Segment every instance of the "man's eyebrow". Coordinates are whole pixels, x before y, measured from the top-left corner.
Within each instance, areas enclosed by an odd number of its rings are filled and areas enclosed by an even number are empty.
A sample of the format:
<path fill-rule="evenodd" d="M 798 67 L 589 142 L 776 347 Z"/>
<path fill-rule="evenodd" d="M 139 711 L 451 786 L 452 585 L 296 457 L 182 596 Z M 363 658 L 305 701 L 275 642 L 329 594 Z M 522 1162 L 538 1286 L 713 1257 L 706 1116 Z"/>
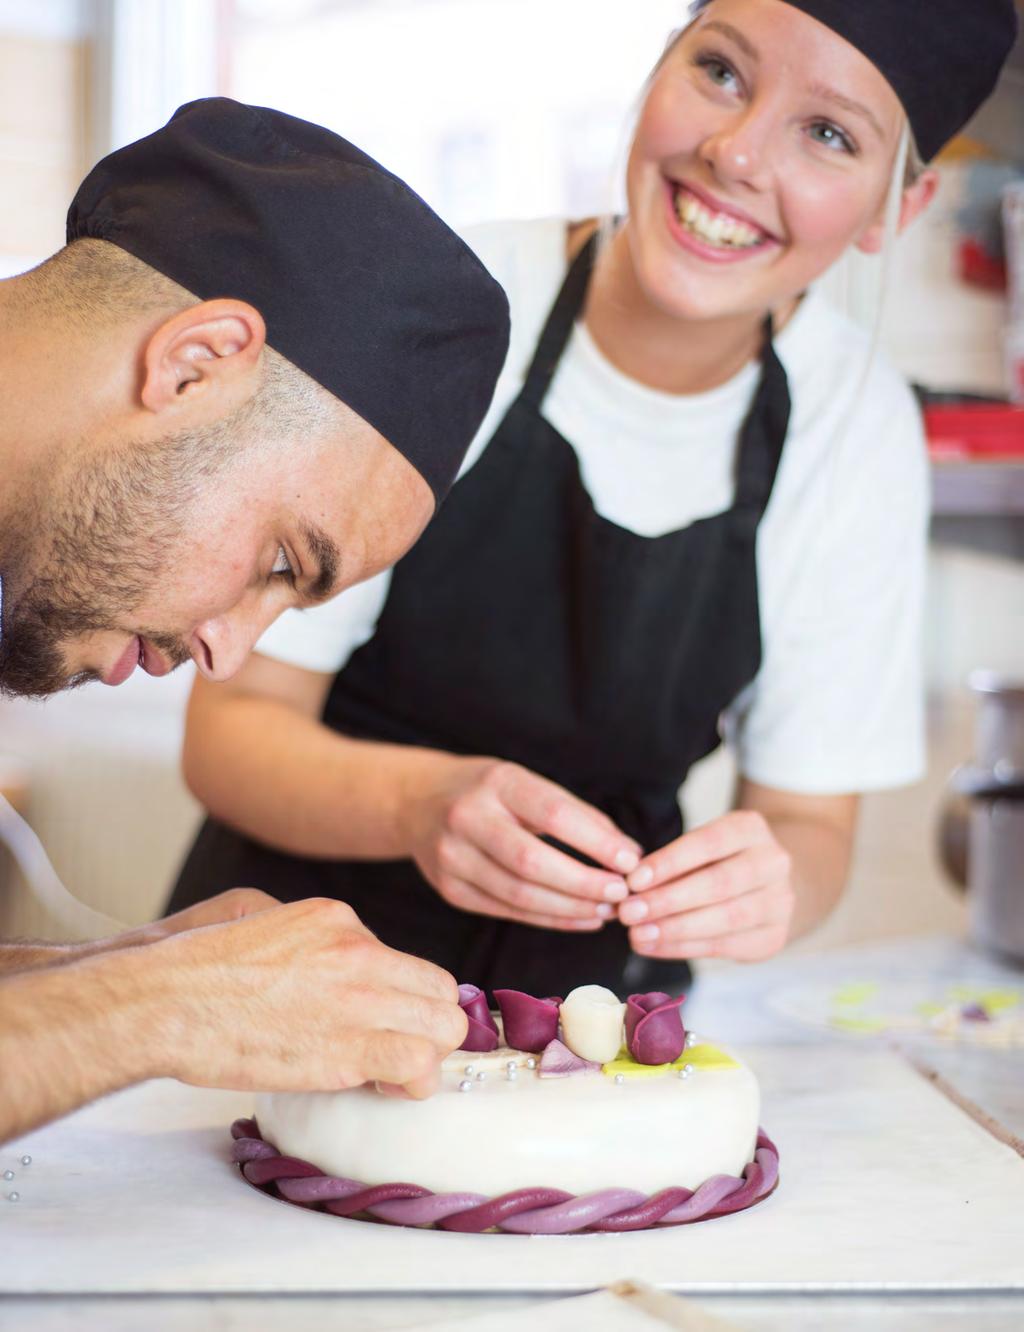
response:
<path fill-rule="evenodd" d="M 339 548 L 336 542 L 321 528 L 313 524 L 303 524 L 300 530 L 309 551 L 318 568 L 318 572 L 306 595 L 308 600 L 319 602 L 330 599 L 335 593 L 341 561 Z"/>
<path fill-rule="evenodd" d="M 717 31 L 731 39 L 749 58 L 756 62 L 760 59 L 759 53 L 750 41 L 741 31 L 731 24 L 720 20 L 710 20 L 702 25 L 700 32 Z"/>
<path fill-rule="evenodd" d="M 884 129 L 872 111 L 864 104 L 851 98 L 824 84 L 814 83 L 807 89 L 813 96 L 831 102 L 850 113 L 859 116 L 868 122 L 878 137 L 884 142 L 886 137 Z"/>

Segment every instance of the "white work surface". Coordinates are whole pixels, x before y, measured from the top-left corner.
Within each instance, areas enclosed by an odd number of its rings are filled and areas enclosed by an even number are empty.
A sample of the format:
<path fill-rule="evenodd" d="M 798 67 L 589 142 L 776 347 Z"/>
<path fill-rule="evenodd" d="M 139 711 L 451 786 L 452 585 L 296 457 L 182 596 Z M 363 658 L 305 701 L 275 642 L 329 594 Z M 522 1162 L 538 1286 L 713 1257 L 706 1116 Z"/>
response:
<path fill-rule="evenodd" d="M 762 1081 L 764 1125 L 781 1149 L 781 1184 L 775 1196 L 744 1214 L 662 1232 L 548 1238 L 420 1232 L 346 1220 L 286 1205 L 247 1186 L 229 1160 L 229 1123 L 250 1108 L 249 1097 L 155 1083 L 120 1094 L 3 1149 L 4 1162 L 30 1152 L 33 1164 L 18 1171 L 19 1203 L 0 1202 L 0 1288 L 4 1293 L 403 1292 L 564 1292 L 588 1290 L 622 1275 L 689 1292 L 810 1290 L 1007 1291 L 1024 1289 L 1024 1161 L 961 1112 L 893 1053 L 873 1047 L 803 1045 L 742 1050 Z"/>

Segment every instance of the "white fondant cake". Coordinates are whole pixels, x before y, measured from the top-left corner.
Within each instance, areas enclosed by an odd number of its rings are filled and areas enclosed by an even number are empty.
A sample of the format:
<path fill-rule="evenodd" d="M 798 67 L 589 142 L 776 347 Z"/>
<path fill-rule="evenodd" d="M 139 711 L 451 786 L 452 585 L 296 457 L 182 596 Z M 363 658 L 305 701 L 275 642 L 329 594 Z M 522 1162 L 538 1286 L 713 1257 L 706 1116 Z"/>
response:
<path fill-rule="evenodd" d="M 617 1061 L 600 1069 L 553 1077 L 539 1076 L 539 1057 L 504 1048 L 485 1054 L 458 1051 L 444 1062 L 441 1091 L 425 1102 L 386 1097 L 365 1088 L 338 1093 L 266 1094 L 256 1098 L 255 1113 L 262 1136 L 282 1153 L 314 1164 L 326 1173 L 366 1182 L 406 1181 L 436 1192 L 464 1191 L 488 1195 L 541 1186 L 579 1194 L 605 1188 L 626 1187 L 650 1194 L 674 1185 L 694 1190 L 713 1175 L 741 1176 L 754 1157 L 760 1110 L 758 1085 L 754 1073 L 733 1056 L 697 1040 L 673 1065 L 650 1068 Z M 689 1063 L 693 1072 L 680 1077 L 683 1063 Z M 514 1077 L 508 1075 L 509 1061 L 516 1063 Z"/>

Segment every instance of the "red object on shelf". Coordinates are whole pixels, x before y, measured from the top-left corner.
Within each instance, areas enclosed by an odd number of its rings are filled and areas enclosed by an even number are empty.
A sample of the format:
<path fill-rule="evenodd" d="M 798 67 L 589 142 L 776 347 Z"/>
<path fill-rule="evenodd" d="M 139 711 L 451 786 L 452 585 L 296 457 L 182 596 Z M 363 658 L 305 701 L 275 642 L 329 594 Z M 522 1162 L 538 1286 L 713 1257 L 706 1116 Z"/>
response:
<path fill-rule="evenodd" d="M 1005 404 L 982 404 L 960 403 L 934 405 L 925 408 L 924 414 L 930 455 L 934 461 L 1024 462 L 1024 408 Z"/>
<path fill-rule="evenodd" d="M 958 247 L 958 261 L 959 275 L 962 281 L 975 287 L 990 291 L 1005 292 L 1008 287 L 1008 272 L 1005 260 L 994 258 L 985 247 L 976 240 L 968 237 L 961 240 Z"/>

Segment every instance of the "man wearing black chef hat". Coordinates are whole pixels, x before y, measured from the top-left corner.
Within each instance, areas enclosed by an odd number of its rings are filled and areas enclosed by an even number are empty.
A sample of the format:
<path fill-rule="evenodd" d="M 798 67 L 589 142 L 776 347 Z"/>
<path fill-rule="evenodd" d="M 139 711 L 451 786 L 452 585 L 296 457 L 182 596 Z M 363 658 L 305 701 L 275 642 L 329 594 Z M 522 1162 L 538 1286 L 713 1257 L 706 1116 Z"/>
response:
<path fill-rule="evenodd" d="M 40 696 L 92 678 L 118 685 L 138 665 L 158 676 L 190 657 L 210 680 L 231 676 L 265 627 L 287 606 L 313 604 L 393 563 L 412 544 L 445 494 L 487 406 L 508 345 L 507 301 L 479 261 L 407 186 L 352 145 L 325 129 L 270 110 L 214 99 L 183 106 L 164 128 L 100 161 L 81 186 L 68 215 L 68 246 L 37 269 L 0 284 L 3 498 L 0 534 L 0 692 Z M 161 1072 L 212 1085 L 329 1087 L 376 1079 L 429 1091 L 437 1058 L 458 1044 L 464 1030 L 453 981 L 440 970 L 382 947 L 343 905 L 316 902 L 280 908 L 262 894 L 241 892 L 166 923 L 94 947 L 0 947 L 0 968 L 17 973 L 0 984 L 0 1057 L 8 1071 L 0 1107 L 1 1138 L 121 1084 Z M 381 991 L 372 1014 L 356 1003 L 355 984 Z M 288 1025 L 302 1022 L 302 1060 L 289 1056 Z"/>

